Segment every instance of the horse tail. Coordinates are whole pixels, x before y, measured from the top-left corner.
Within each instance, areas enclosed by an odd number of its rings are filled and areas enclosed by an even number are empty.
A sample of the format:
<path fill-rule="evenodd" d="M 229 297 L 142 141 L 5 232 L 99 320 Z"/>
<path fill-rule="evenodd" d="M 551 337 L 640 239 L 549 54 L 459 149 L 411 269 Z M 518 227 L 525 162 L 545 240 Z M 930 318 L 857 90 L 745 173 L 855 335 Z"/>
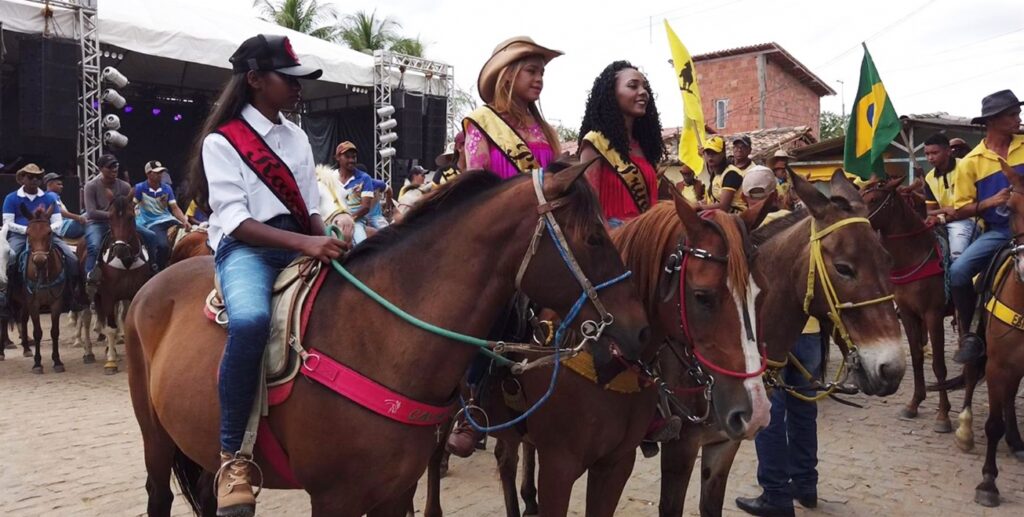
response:
<path fill-rule="evenodd" d="M 976 372 L 974 384 L 975 386 L 983 380 L 985 373 L 987 360 L 987 356 L 983 356 L 972 363 L 964 365 L 962 373 L 941 383 L 932 384 L 926 387 L 926 392 L 945 391 L 954 391 L 966 388 L 967 384 L 968 373 Z"/>
<path fill-rule="evenodd" d="M 182 494 L 191 507 L 194 514 L 201 517 L 212 517 L 216 515 L 215 495 L 213 491 L 213 475 L 205 470 L 199 465 L 186 456 L 180 449 L 176 447 L 172 469 Z"/>

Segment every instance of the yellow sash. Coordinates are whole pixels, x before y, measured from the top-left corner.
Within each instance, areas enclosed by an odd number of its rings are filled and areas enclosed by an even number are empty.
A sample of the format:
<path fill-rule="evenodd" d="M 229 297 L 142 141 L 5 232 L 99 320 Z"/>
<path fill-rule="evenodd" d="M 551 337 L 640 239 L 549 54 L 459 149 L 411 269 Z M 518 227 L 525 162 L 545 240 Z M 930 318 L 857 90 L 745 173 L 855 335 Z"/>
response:
<path fill-rule="evenodd" d="M 442 185 L 446 183 L 455 179 L 461 172 L 460 170 L 454 167 L 452 167 L 440 172 L 439 171 L 440 176 L 439 181 L 436 182 L 437 184 Z"/>
<path fill-rule="evenodd" d="M 993 291 L 991 298 L 986 304 L 986 310 L 994 317 L 1005 324 L 1019 330 L 1024 331 L 1024 315 L 1022 315 L 999 300 L 995 291 L 1001 285 L 1001 281 L 1013 262 L 1012 258 L 1008 258 L 999 269 L 992 283 Z"/>
<path fill-rule="evenodd" d="M 621 156 L 610 144 L 604 135 L 596 131 L 590 131 L 584 136 L 584 140 L 592 144 L 597 151 L 615 171 L 627 189 L 638 210 L 642 213 L 650 209 L 650 195 L 643 177 L 637 166 L 628 159 Z"/>
<path fill-rule="evenodd" d="M 498 148 L 521 173 L 528 174 L 533 170 L 541 167 L 522 137 L 489 106 L 485 105 L 470 113 L 463 121 L 464 128 L 471 122 L 477 126 L 487 137 L 491 144 Z"/>

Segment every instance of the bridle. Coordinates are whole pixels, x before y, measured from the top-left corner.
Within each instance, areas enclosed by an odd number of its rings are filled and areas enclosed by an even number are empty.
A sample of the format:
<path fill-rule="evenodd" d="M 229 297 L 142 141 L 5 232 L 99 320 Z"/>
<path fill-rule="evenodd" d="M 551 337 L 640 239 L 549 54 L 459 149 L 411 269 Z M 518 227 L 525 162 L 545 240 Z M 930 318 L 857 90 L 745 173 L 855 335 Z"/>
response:
<path fill-rule="evenodd" d="M 149 262 L 149 256 L 146 247 L 142 245 L 141 237 L 136 234 L 134 245 L 126 240 L 107 238 L 106 245 L 102 254 L 101 259 L 103 263 L 115 269 L 130 271 L 143 267 Z M 119 249 L 127 250 L 126 257 L 119 256 L 115 251 Z"/>
<path fill-rule="evenodd" d="M 52 242 L 47 238 L 46 251 L 33 251 L 28 243 L 26 251 L 22 256 L 22 260 L 26 263 L 19 265 L 26 292 L 31 295 L 36 292 L 62 286 L 66 276 L 63 260 L 60 260 L 60 251 L 54 247 Z M 48 270 L 46 266 L 36 269 L 38 278 L 32 279 L 28 277 L 28 263 L 35 262 L 35 258 L 42 258 L 45 265 L 56 255 L 61 268 L 56 278 L 50 279 L 48 275 Z M 44 224 L 49 226 L 49 222 L 41 220 L 29 221 L 29 225 L 36 224 Z"/>

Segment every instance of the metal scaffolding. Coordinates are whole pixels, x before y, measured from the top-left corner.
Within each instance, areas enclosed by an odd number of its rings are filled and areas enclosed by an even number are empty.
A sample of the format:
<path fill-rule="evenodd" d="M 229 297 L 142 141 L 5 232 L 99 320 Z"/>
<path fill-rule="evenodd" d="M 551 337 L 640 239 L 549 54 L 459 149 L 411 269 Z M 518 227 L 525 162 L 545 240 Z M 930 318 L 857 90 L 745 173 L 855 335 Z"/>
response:
<path fill-rule="evenodd" d="M 446 144 L 453 139 L 456 115 L 452 100 L 455 91 L 454 74 L 454 67 L 445 63 L 378 49 L 374 54 L 373 112 L 374 118 L 374 176 L 390 184 L 392 177 L 391 167 L 393 159 L 381 156 L 381 151 L 391 148 L 392 144 L 380 142 L 380 137 L 389 131 L 380 129 L 378 125 L 381 120 L 376 111 L 382 107 L 392 105 L 392 78 L 397 75 L 400 79 L 407 72 L 415 72 L 424 76 L 426 80 L 425 88 L 429 89 L 431 82 L 437 80 L 444 84 L 444 95 L 447 99 L 446 126 Z"/>

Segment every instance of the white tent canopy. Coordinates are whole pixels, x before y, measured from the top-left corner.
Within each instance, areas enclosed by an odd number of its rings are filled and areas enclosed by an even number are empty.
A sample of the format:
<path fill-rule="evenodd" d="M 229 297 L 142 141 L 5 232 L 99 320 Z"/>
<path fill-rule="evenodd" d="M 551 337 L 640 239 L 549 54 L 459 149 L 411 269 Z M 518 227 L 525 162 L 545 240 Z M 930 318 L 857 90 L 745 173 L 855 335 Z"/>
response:
<path fill-rule="evenodd" d="M 315 84 L 310 84 L 305 96 L 309 98 L 337 95 L 345 91 L 325 84 L 372 87 L 374 60 L 372 56 L 263 21 L 249 12 L 233 12 L 217 6 L 216 2 L 193 0 L 98 0 L 99 34 L 101 43 L 127 50 L 127 67 L 136 69 L 136 75 L 123 70 L 132 80 L 132 74 L 147 82 L 213 90 L 226 79 L 229 66 L 228 58 L 244 39 L 259 33 L 287 35 L 302 63 L 324 69 L 323 77 Z M 43 18 L 43 5 L 23 0 L 0 0 L 0 21 L 4 30 L 28 33 L 49 33 L 59 37 L 78 39 L 74 12 L 54 7 L 49 23 Z M 424 76 L 408 73 L 404 83 L 411 90 L 424 91 Z M 431 84 L 432 91 L 443 91 L 443 84 Z M 223 70 L 216 74 L 206 66 Z M 397 84 L 398 78 L 392 77 L 392 85 Z M 159 58 L 147 61 L 146 56 Z"/>

